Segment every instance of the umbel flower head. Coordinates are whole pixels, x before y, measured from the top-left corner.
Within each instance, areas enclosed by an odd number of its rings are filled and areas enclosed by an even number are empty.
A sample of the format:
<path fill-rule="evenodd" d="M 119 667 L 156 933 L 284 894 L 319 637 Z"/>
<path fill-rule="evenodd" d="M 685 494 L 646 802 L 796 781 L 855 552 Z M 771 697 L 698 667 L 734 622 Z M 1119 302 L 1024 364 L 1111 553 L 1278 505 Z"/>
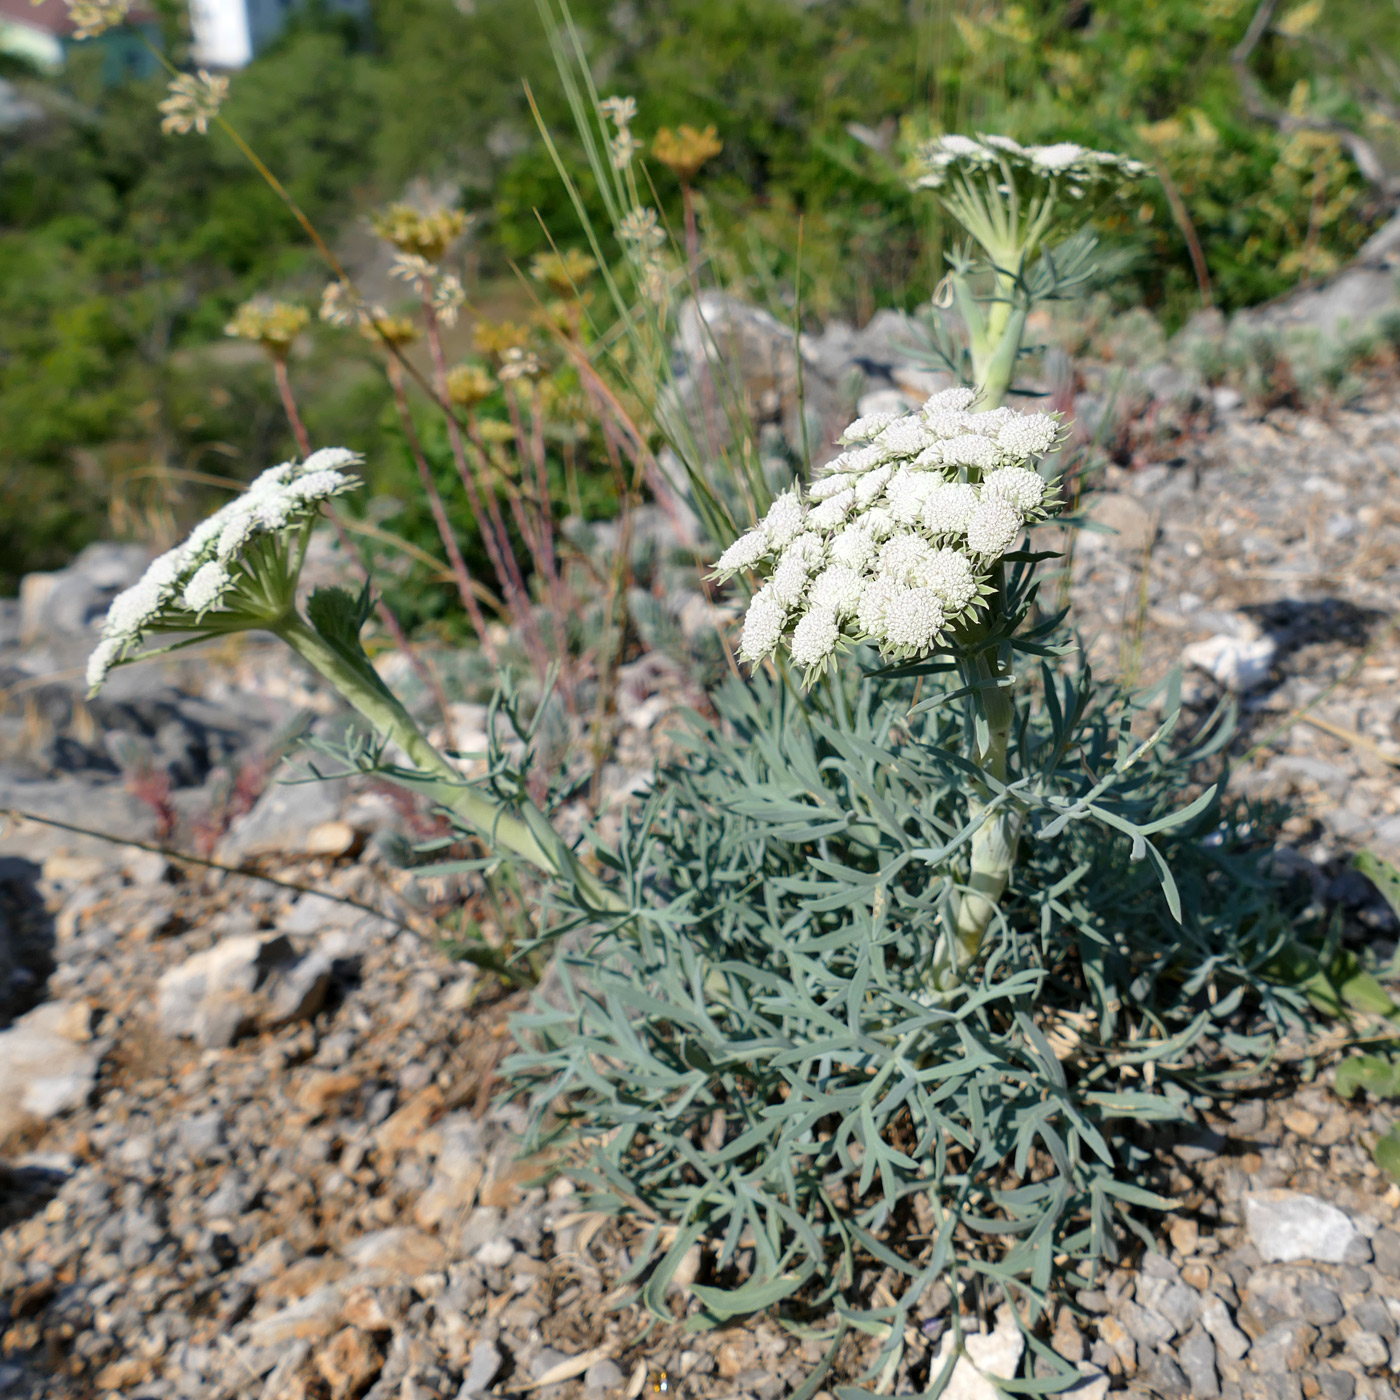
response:
<path fill-rule="evenodd" d="M 309 324 L 309 313 L 304 307 L 278 300 L 266 295 L 260 295 L 240 305 L 225 329 L 225 335 L 259 342 L 270 355 L 285 360 L 296 337 Z"/>
<path fill-rule="evenodd" d="M 682 183 L 690 183 L 704 164 L 722 152 L 723 146 L 713 123 L 700 130 L 682 123 L 675 132 L 663 126 L 657 133 L 653 141 L 652 151 L 657 160 L 668 166 Z"/>
<path fill-rule="evenodd" d="M 92 38 L 124 23 L 134 0 L 66 0 L 69 16 L 74 25 L 74 39 L 81 40 Z M 42 0 L 32 0 L 36 5 Z"/>
<path fill-rule="evenodd" d="M 372 225 L 376 234 L 392 244 L 402 253 L 419 255 L 431 263 L 439 262 L 448 248 L 467 229 L 470 219 L 463 210 L 441 206 L 424 211 L 404 201 L 390 205 L 372 216 Z"/>
<path fill-rule="evenodd" d="M 229 79 L 213 75 L 201 68 L 196 74 L 180 74 L 168 84 L 169 95 L 157 105 L 163 116 L 161 127 L 163 132 L 185 134 L 195 131 L 202 135 L 207 134 L 209 124 L 216 118 L 229 90 Z"/>
<path fill-rule="evenodd" d="M 360 462 L 358 454 L 338 447 L 313 452 L 304 462 L 290 461 L 263 472 L 246 492 L 202 522 L 181 545 L 154 560 L 138 583 L 114 598 L 86 671 L 90 692 L 97 692 L 113 667 L 132 658 L 147 636 L 178 631 L 193 634 L 191 640 L 274 625 L 294 607 L 296 585 L 310 532 L 324 502 L 355 488 L 359 479 L 347 470 Z"/>
<path fill-rule="evenodd" d="M 937 651 L 985 605 L 991 572 L 1026 527 L 1057 512 L 1053 488 L 1031 464 L 1061 444 L 1060 417 L 1006 409 L 972 413 L 976 395 L 970 389 L 950 389 L 934 396 L 916 413 L 867 415 L 851 424 L 840 439 L 846 449 L 805 492 L 797 486 L 777 498 L 762 521 L 727 548 L 712 573 L 719 580 L 750 569 L 767 577 L 747 609 L 740 656 L 755 664 L 783 645 L 811 682 L 845 644 L 870 640 L 888 660 L 916 659 Z"/>
<path fill-rule="evenodd" d="M 976 138 L 952 134 L 936 138 L 920 148 L 918 156 L 923 172 L 914 180 L 917 187 L 940 189 L 956 176 L 964 178 L 990 173 L 997 177 L 1029 182 L 1061 181 L 1072 196 L 1080 196 L 1096 185 L 1115 186 L 1140 179 L 1150 172 L 1144 163 L 1118 154 L 1093 150 L 1071 142 L 1024 146 L 1003 135 L 980 135 Z"/>
<path fill-rule="evenodd" d="M 1005 136 L 948 134 L 924 144 L 918 152 L 914 187 L 931 189 L 957 221 L 978 241 L 996 266 L 1014 274 L 1029 259 L 1068 204 L 1083 203 L 1087 196 L 1105 197 L 1149 174 L 1147 165 L 1128 157 L 1094 150 L 1069 142 L 1026 147 Z"/>

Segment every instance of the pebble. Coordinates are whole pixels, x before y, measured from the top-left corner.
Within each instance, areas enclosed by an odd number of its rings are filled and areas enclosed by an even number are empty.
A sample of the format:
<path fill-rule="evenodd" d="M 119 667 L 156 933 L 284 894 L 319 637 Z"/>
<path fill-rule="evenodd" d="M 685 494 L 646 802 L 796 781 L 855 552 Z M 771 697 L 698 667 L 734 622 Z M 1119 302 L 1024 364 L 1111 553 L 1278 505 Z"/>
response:
<path fill-rule="evenodd" d="M 1202 1309 L 1202 1324 L 1224 1356 L 1234 1361 L 1239 1361 L 1250 1351 L 1250 1338 L 1236 1326 L 1225 1303 L 1218 1296 L 1211 1294 L 1204 1299 Z"/>
<path fill-rule="evenodd" d="M 1177 1357 L 1188 1381 L 1191 1394 L 1204 1400 L 1214 1400 L 1220 1393 L 1216 1361 L 1216 1348 L 1209 1335 L 1198 1325 L 1177 1345 Z"/>
<path fill-rule="evenodd" d="M 486 1392 L 501 1369 L 504 1359 L 501 1352 L 493 1342 L 484 1338 L 477 1341 L 472 1347 L 469 1365 L 456 1400 L 473 1400 Z"/>
<path fill-rule="evenodd" d="M 1302 1259 L 1339 1263 L 1348 1257 L 1348 1251 L 1357 1237 L 1356 1227 L 1344 1212 L 1314 1196 L 1280 1189 L 1246 1193 L 1244 1197 L 1245 1220 L 1250 1239 L 1265 1261 L 1285 1262 Z"/>

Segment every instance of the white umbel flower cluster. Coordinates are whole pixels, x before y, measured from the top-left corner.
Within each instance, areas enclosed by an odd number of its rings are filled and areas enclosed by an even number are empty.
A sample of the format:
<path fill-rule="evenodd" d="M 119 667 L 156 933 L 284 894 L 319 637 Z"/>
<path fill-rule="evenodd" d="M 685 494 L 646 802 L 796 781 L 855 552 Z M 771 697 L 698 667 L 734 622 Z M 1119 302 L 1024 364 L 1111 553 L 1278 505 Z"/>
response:
<path fill-rule="evenodd" d="M 956 176 L 964 178 L 984 174 L 1031 182 L 1060 182 L 1072 196 L 1079 196 L 1096 186 L 1114 186 L 1138 180 L 1150 173 L 1147 166 L 1139 161 L 1114 153 L 1098 151 L 1069 142 L 1040 146 L 1023 146 L 1008 137 L 996 135 L 944 135 L 925 144 L 917 153 L 922 172 L 915 180 L 916 187 L 940 189 Z"/>
<path fill-rule="evenodd" d="M 742 658 L 756 664 L 785 643 L 793 662 L 813 677 L 821 672 L 844 642 L 873 641 L 888 660 L 913 659 L 935 651 L 984 604 L 991 569 L 1013 546 L 1025 525 L 1045 519 L 1059 509 L 1051 488 L 1031 463 L 1060 445 L 1059 416 L 1002 409 L 978 413 L 973 390 L 950 389 L 936 395 L 914 414 L 871 414 L 852 423 L 839 440 L 846 449 L 807 491 L 795 487 L 777 498 L 762 521 L 732 544 L 716 563 L 714 578 L 758 569 L 767 580 L 748 605 L 740 649 Z"/>
<path fill-rule="evenodd" d="M 103 625 L 101 641 L 88 660 L 87 679 L 91 692 L 100 688 L 112 668 L 126 658 L 152 631 L 238 630 L 258 624 L 257 609 L 266 607 L 274 593 L 295 587 L 295 577 L 258 578 L 258 545 L 282 543 L 288 531 L 310 524 L 324 502 L 354 488 L 359 480 L 347 470 L 361 462 L 358 453 L 331 447 L 312 454 L 303 462 L 286 462 L 261 473 L 248 490 L 201 523 L 181 545 L 154 560 L 139 581 L 114 599 Z"/>

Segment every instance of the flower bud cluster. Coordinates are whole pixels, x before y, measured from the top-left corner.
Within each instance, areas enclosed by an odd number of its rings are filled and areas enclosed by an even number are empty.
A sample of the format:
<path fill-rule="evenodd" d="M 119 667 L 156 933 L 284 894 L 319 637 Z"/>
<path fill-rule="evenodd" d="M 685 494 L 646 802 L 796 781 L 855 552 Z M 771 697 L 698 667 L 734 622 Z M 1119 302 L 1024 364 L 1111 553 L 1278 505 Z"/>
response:
<path fill-rule="evenodd" d="M 1061 443 L 1059 415 L 1023 413 L 1006 408 L 973 413 L 974 391 L 954 388 L 933 396 L 917 413 L 868 415 L 850 425 L 841 440 L 846 449 L 805 492 L 796 486 L 776 499 L 762 521 L 725 550 L 712 575 L 720 580 L 756 568 L 768 579 L 749 604 L 740 651 L 743 659 L 756 664 L 783 645 L 810 679 L 821 672 L 844 642 L 873 641 L 888 660 L 926 656 L 984 607 L 992 567 L 1012 548 L 1025 525 L 1044 519 L 1059 509 L 1052 490 L 1031 463 Z"/>
<path fill-rule="evenodd" d="M 1079 197 L 1093 186 L 1117 185 L 1137 180 L 1148 174 L 1148 167 L 1139 161 L 1117 154 L 1093 150 L 1068 141 L 1042 146 L 1023 146 L 1010 138 L 998 135 L 981 135 L 976 138 L 951 133 L 928 142 L 919 149 L 918 158 L 922 173 L 913 181 L 917 187 L 939 189 L 955 174 L 964 178 L 984 174 L 1031 182 L 1062 181 L 1070 194 Z"/>
<path fill-rule="evenodd" d="M 102 628 L 101 641 L 88 660 L 87 679 L 91 692 L 100 688 L 109 673 L 152 631 L 242 630 L 274 619 L 267 614 L 273 605 L 286 606 L 295 587 L 295 572 L 274 580 L 260 576 L 259 546 L 311 523 L 323 503 L 356 487 L 358 478 L 344 469 L 360 463 L 358 454 L 338 447 L 313 452 L 304 462 L 287 462 L 263 472 L 246 492 L 203 521 L 182 544 L 155 559 L 137 583 L 114 598 Z"/>

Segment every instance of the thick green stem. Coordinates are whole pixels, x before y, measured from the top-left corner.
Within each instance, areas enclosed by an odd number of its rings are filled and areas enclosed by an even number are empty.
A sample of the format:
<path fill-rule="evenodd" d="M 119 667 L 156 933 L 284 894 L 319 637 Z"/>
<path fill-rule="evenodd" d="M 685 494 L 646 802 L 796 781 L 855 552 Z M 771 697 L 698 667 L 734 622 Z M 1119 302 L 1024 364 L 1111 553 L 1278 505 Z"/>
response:
<path fill-rule="evenodd" d="M 327 641 L 295 613 L 271 629 L 335 688 L 369 723 L 380 737 L 396 744 L 417 769 L 434 780 L 427 790 L 441 805 L 481 833 L 493 845 L 553 876 L 573 879 L 592 907 L 616 913 L 628 907 L 591 874 L 550 826 L 546 816 L 524 798 L 517 803 L 518 813 L 507 810 L 506 803 L 468 784 L 429 742 L 407 711 L 378 678 L 366 659 L 358 662 Z"/>
<path fill-rule="evenodd" d="M 955 971 L 958 977 L 974 962 L 980 950 L 982 939 L 1008 883 L 1016 861 L 1023 814 L 1020 804 L 1003 804 L 989 814 L 973 837 L 969 876 L 966 889 L 959 899 L 954 925 Z M 970 678 L 979 688 L 976 699 L 986 739 L 977 756 L 980 768 L 999 783 L 1007 781 L 1007 759 L 1015 723 L 1015 710 L 1010 694 L 1001 684 L 999 670 L 984 653 L 978 657 Z M 974 820 L 986 813 L 991 801 L 990 791 L 986 789 L 969 801 L 969 820 Z"/>

